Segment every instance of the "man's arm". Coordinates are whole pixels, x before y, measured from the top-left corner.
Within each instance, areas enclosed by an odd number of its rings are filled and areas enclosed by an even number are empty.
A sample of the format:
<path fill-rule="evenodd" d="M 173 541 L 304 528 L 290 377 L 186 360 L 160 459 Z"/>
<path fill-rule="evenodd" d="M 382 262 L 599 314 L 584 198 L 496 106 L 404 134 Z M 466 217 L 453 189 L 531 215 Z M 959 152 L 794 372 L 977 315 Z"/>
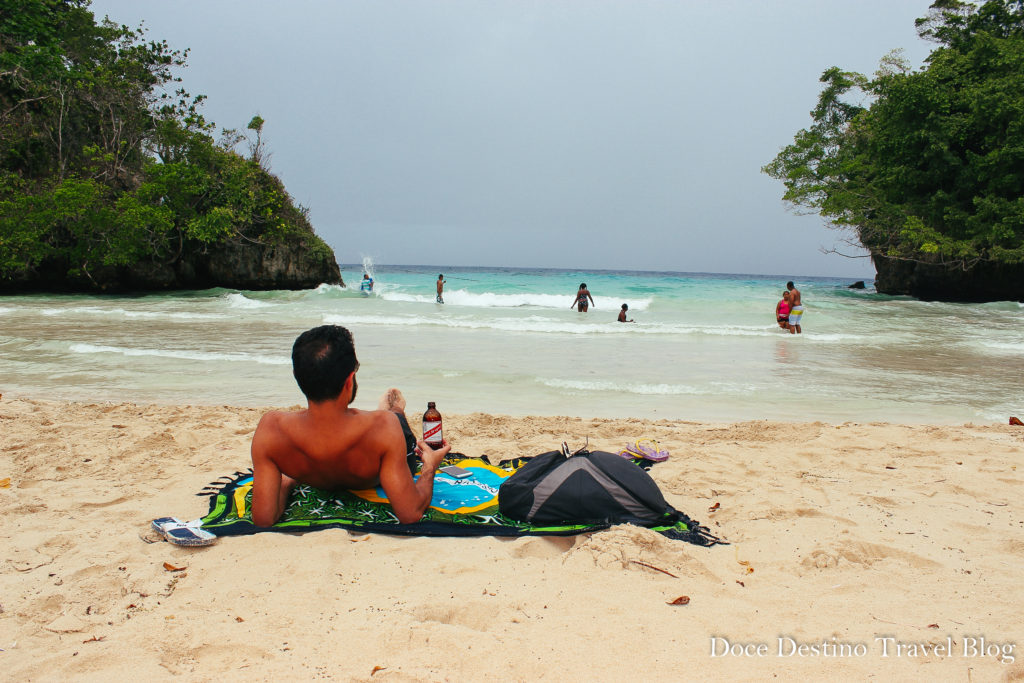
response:
<path fill-rule="evenodd" d="M 404 440 L 398 431 L 395 444 L 389 443 L 382 461 L 380 476 L 381 484 L 399 521 L 404 524 L 417 522 L 421 519 L 432 498 L 434 478 L 438 466 L 450 450 L 450 444 L 445 440 L 441 449 L 434 450 L 421 440 L 417 443 L 422 459 L 422 466 L 419 479 L 414 481 L 409 469 L 404 451 Z"/>
<path fill-rule="evenodd" d="M 268 412 L 261 420 L 254 435 L 251 450 L 253 466 L 252 506 L 251 514 L 254 525 L 267 528 L 277 522 L 284 510 L 289 495 L 296 482 L 282 473 L 271 457 L 272 449 L 278 438 L 276 422 L 276 416 Z"/>

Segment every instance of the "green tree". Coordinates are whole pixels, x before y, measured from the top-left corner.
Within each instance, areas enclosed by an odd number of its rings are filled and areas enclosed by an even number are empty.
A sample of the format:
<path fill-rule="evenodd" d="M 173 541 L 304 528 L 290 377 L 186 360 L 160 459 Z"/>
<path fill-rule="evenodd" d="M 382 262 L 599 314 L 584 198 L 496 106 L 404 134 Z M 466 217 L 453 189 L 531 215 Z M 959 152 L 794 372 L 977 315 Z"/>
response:
<path fill-rule="evenodd" d="M 953 0 L 940 0 L 932 4 L 928 16 L 917 21 L 919 36 L 939 43 L 922 70 L 912 71 L 895 55 L 887 56 L 873 78 L 831 67 L 821 77 L 824 86 L 809 129 L 804 129 L 762 171 L 786 184 L 785 200 L 802 209 L 820 213 L 838 227 L 850 229 L 873 256 L 940 266 L 947 269 L 970 272 L 980 267 L 1024 264 L 1024 0 L 990 0 L 981 5 Z"/>
<path fill-rule="evenodd" d="M 247 127 L 256 134 L 248 160 L 232 150 L 243 137 L 229 130 L 219 147 L 209 135 L 215 126 L 200 113 L 204 96 L 192 96 L 179 86 L 175 70 L 184 66 L 188 53 L 172 50 L 165 41 L 146 41 L 144 30 L 95 21 L 87 0 L 20 0 L 18 12 L 0 12 L 0 286 L 15 278 L 28 281 L 42 273 L 62 277 L 75 286 L 103 288 L 118 277 L 118 269 L 146 262 L 173 266 L 189 255 L 226 243 L 276 244 L 295 238 L 311 246 L 326 263 L 334 254 L 313 234 L 304 209 L 295 207 L 280 181 L 260 166 L 268 159 L 262 136 L 264 120 L 255 115 Z"/>

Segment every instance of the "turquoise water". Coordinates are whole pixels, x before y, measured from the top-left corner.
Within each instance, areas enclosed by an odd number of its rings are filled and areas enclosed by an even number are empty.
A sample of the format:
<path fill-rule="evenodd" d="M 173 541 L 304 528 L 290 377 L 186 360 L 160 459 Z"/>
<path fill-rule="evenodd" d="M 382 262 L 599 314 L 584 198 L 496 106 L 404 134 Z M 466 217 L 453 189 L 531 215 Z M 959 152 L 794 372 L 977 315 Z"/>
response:
<path fill-rule="evenodd" d="M 774 310 L 788 277 L 671 273 L 375 266 L 365 263 L 377 282 L 372 296 L 360 296 L 361 265 L 343 267 L 347 289 L 326 284 L 314 290 L 260 292 L 219 290 L 137 296 L 37 295 L 0 298 L 0 392 L 39 398 L 196 404 L 293 405 L 304 402 L 290 375 L 290 344 L 301 331 L 325 323 L 343 324 L 353 331 L 361 364 L 357 407 L 369 408 L 389 385 L 404 389 L 414 413 L 432 399 L 443 412 L 724 420 L 759 419 L 952 423 L 998 421 L 1024 411 L 1019 379 L 1024 373 L 1024 307 L 1014 302 L 978 305 L 935 303 L 880 295 L 871 290 L 849 290 L 849 279 L 796 278 L 806 306 L 802 335 L 790 335 L 775 326 Z M 597 304 L 584 315 L 570 307 L 580 281 L 588 284 Z M 446 275 L 445 305 L 434 303 L 437 273 Z M 634 325 L 615 322 L 621 303 L 628 303 Z"/>

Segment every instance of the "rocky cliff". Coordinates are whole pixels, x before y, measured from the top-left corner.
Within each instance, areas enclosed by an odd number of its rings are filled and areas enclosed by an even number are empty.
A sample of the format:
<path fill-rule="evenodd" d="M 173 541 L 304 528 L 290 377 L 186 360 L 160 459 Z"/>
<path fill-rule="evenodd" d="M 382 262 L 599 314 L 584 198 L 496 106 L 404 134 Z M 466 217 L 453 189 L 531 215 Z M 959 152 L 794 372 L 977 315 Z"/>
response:
<path fill-rule="evenodd" d="M 950 269 L 943 265 L 890 259 L 879 255 L 871 255 L 876 271 L 875 286 L 877 291 L 884 294 L 907 295 L 926 300 L 975 302 L 998 301 L 1024 301 L 1024 265 L 1014 265 L 979 263 L 969 271 Z"/>
<path fill-rule="evenodd" d="M 126 284 L 133 289 L 201 289 L 215 287 L 256 290 L 313 288 L 322 283 L 344 284 L 333 252 L 316 237 L 275 244 L 228 243 L 216 246 L 208 251 L 188 254 L 172 267 L 155 264 L 138 264 L 125 272 Z"/>
<path fill-rule="evenodd" d="M 31 272 L 22 273 L 11 279 L 0 279 L 0 292 L 52 291 L 116 293 L 120 292 L 210 288 L 215 287 L 256 290 L 313 288 L 323 283 L 344 285 L 333 251 L 318 237 L 311 232 L 300 237 L 291 237 L 288 241 L 275 243 L 227 242 L 204 249 L 196 248 L 185 252 L 174 262 L 162 263 L 145 260 L 127 267 L 101 267 L 76 276 L 69 276 L 67 264 L 53 261 L 45 262 Z"/>

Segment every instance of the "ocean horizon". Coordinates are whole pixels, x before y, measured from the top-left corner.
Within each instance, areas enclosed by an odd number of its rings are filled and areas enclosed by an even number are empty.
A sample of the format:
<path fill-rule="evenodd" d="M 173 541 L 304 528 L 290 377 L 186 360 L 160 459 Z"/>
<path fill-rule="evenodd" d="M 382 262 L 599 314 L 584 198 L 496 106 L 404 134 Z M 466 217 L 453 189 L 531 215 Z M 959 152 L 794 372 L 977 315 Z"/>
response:
<path fill-rule="evenodd" d="M 1019 302 L 968 304 L 928 302 L 876 293 L 871 278 L 496 267 L 384 265 L 367 261 L 341 266 L 346 287 L 325 284 L 311 290 L 246 291 L 218 289 L 133 295 L 39 294 L 0 297 L 0 391 L 11 396 L 59 400 L 213 405 L 288 406 L 305 404 L 289 369 L 291 344 L 300 332 L 321 324 L 341 324 L 353 331 L 361 365 L 356 408 L 374 408 L 379 395 L 391 385 L 403 389 L 413 415 L 435 400 L 441 412 L 720 421 L 764 419 L 933 423 L 1002 422 L 1023 408 L 1017 379 L 1024 371 L 1024 333 Z M 800 336 L 777 327 L 773 311 L 789 278 L 802 290 L 806 310 Z M 570 308 L 579 282 L 586 282 L 596 302 L 587 314 Z M 372 296 L 361 296 L 358 285 L 365 269 L 376 280 Z M 445 304 L 434 303 L 437 274 L 446 276 Z M 636 323 L 615 322 L 623 302 Z M 866 289 L 848 288 L 862 279 Z"/>

